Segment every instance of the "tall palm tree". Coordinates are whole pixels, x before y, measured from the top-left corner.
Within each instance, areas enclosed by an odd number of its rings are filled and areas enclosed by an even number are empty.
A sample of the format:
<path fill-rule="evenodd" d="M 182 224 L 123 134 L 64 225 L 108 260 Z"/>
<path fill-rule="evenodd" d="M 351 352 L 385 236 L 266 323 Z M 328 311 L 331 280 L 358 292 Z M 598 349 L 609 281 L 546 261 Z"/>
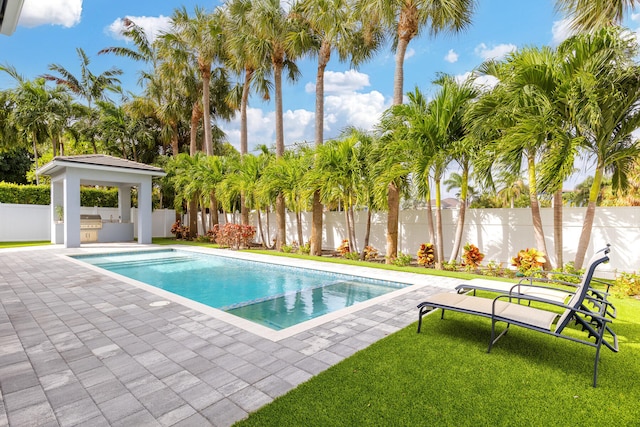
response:
<path fill-rule="evenodd" d="M 292 14 L 299 28 L 292 32 L 291 39 L 299 52 L 304 52 L 313 57 L 317 57 L 317 68 L 315 88 L 315 146 L 321 146 L 324 140 L 324 81 L 325 71 L 333 52 L 336 51 L 341 61 L 350 60 L 352 65 L 357 65 L 371 58 L 372 54 L 377 50 L 383 40 L 382 33 L 379 28 L 373 27 L 365 21 L 359 21 L 350 1 L 346 0 L 303 0 L 294 4 Z M 316 255 L 321 255 L 323 206 L 320 200 L 320 193 L 314 193 L 312 226 L 310 246 L 311 254 Z"/>
<path fill-rule="evenodd" d="M 299 74 L 298 69 L 294 62 L 296 58 L 296 53 L 288 39 L 290 35 L 292 22 L 288 11 L 283 8 L 279 0 L 263 0 L 257 2 L 252 9 L 249 19 L 253 28 L 269 54 L 274 77 L 275 109 L 276 158 L 284 157 L 283 103 L 282 96 L 282 75 L 286 68 L 289 80 L 295 80 Z M 277 227 L 276 249 L 280 249 L 286 238 L 285 200 L 282 194 L 277 196 L 276 205 Z"/>
<path fill-rule="evenodd" d="M 404 62 L 407 49 L 411 40 L 418 36 L 426 27 L 431 35 L 436 35 L 442 32 L 458 32 L 471 24 L 471 17 L 475 4 L 474 0 L 453 0 L 444 2 L 436 0 L 359 0 L 358 5 L 358 10 L 363 17 L 369 21 L 379 23 L 393 35 L 393 43 L 395 50 L 395 63 L 393 105 L 398 105 L 403 103 Z M 398 189 L 391 183 L 388 190 L 387 252 L 387 259 L 389 263 L 397 255 L 398 222 L 400 197 Z"/>
<path fill-rule="evenodd" d="M 247 111 L 251 90 L 255 91 L 265 100 L 269 100 L 271 87 L 271 83 L 268 79 L 271 68 L 271 62 L 266 47 L 257 36 L 251 20 L 249 19 L 254 2 L 250 0 L 233 0 L 226 4 L 225 13 L 226 21 L 224 26 L 227 33 L 226 37 L 228 49 L 227 63 L 233 71 L 244 78 L 240 100 L 240 154 L 243 156 L 248 154 L 248 128 Z M 246 195 L 242 191 L 241 196 L 241 220 L 244 225 L 248 223 L 249 213 L 244 199 Z"/>
<path fill-rule="evenodd" d="M 556 0 L 556 8 L 560 11 L 568 15 L 570 19 L 570 27 L 577 32 L 598 30 L 603 27 L 622 24 L 625 14 L 631 11 L 640 4 L 640 0 Z"/>
<path fill-rule="evenodd" d="M 97 55 L 111 54 L 132 59 L 136 61 L 143 62 L 151 65 L 151 70 L 146 70 L 141 72 L 139 83 L 144 83 L 145 97 L 135 97 L 134 103 L 139 111 L 144 111 L 146 115 L 156 117 L 164 126 L 162 130 L 163 139 L 167 140 L 170 144 L 173 157 L 179 153 L 178 136 L 178 127 L 181 120 L 183 103 L 180 102 L 179 89 L 182 85 L 182 80 L 171 74 L 164 72 L 159 68 L 160 56 L 158 45 L 153 43 L 143 28 L 139 26 L 129 18 L 123 18 L 124 28 L 122 35 L 133 42 L 135 49 L 127 46 L 112 46 L 100 50 Z"/>
<path fill-rule="evenodd" d="M 193 17 L 189 16 L 185 6 L 175 10 L 171 18 L 173 31 L 164 36 L 168 43 L 174 43 L 177 47 L 176 53 L 183 48 L 185 56 L 182 60 L 189 61 L 193 59 L 197 65 L 197 69 L 201 80 L 202 94 L 204 142 L 204 150 L 207 155 L 213 155 L 213 143 L 211 127 L 210 104 L 210 93 L 209 89 L 212 72 L 212 66 L 215 61 L 221 64 L 224 60 L 224 33 L 222 25 L 223 20 L 221 16 L 221 12 L 209 13 L 196 5 Z"/>
<path fill-rule="evenodd" d="M 45 74 L 41 77 L 49 81 L 52 81 L 58 85 L 64 86 L 77 96 L 86 100 L 89 111 L 87 118 L 90 126 L 95 124 L 93 110 L 93 103 L 99 100 L 109 100 L 106 92 L 121 93 L 120 82 L 118 76 L 122 74 L 122 69 L 115 67 L 96 75 L 89 69 L 90 60 L 82 48 L 76 49 L 80 62 L 80 77 L 76 76 L 64 67 L 57 64 L 49 64 L 49 70 L 58 74 Z M 94 139 L 91 140 L 94 153 L 98 152 L 97 146 Z"/>

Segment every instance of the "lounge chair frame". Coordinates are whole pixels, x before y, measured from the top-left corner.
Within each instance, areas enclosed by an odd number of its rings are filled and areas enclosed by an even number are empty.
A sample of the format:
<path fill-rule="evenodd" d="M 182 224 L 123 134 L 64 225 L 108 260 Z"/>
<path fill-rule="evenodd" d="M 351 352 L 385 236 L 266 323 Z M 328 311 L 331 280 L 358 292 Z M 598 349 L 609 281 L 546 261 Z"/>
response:
<path fill-rule="evenodd" d="M 608 245 L 604 250 L 597 252 L 592 259 L 586 271 L 581 284 L 571 296 L 568 302 L 560 302 L 515 292 L 499 295 L 492 299 L 468 295 L 447 293 L 434 295 L 418 305 L 419 315 L 417 332 L 420 334 L 423 316 L 437 309 L 442 309 L 441 319 L 444 318 L 444 310 L 449 310 L 491 318 L 492 323 L 490 340 L 487 352 L 491 352 L 492 348 L 501 337 L 507 334 L 511 324 L 596 348 L 593 379 L 593 387 L 597 387 L 599 357 L 602 344 L 614 352 L 618 352 L 618 339 L 610 326 L 615 315 L 615 308 L 606 299 L 606 293 L 598 292 L 589 286 L 597 266 L 609 260 L 610 249 Z M 583 339 L 563 333 L 572 320 L 586 332 L 587 337 Z M 535 302 L 554 307 L 565 309 L 563 313 L 531 307 L 522 303 Z M 506 322 L 506 327 L 499 333 L 496 328 L 497 322 Z M 588 309 L 587 304 L 593 306 L 594 310 Z M 552 328 L 553 323 L 557 319 L 556 327 Z"/>

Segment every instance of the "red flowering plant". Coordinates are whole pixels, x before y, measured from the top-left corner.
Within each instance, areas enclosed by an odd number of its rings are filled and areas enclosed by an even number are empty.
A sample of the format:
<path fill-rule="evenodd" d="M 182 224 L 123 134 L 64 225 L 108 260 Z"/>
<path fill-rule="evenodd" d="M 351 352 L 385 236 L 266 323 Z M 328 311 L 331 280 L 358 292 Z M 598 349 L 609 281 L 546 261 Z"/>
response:
<path fill-rule="evenodd" d="M 223 226 L 215 225 L 213 231 L 216 243 L 223 247 L 228 247 L 235 249 L 246 248 L 253 239 L 255 235 L 256 231 L 255 227 L 250 225 L 244 225 L 227 223 Z"/>

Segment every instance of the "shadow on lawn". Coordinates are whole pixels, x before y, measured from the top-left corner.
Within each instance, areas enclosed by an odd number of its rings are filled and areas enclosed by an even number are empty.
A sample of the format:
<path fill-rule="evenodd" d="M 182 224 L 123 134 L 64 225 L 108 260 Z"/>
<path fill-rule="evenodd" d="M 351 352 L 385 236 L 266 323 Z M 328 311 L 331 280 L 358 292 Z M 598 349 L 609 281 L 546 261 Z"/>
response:
<path fill-rule="evenodd" d="M 582 344 L 560 339 L 541 333 L 514 326 L 493 347 L 490 354 L 486 354 L 491 334 L 491 322 L 487 319 L 447 312 L 441 321 L 439 313 L 433 315 L 427 324 L 423 324 L 423 328 L 419 336 L 430 341 L 436 340 L 454 340 L 469 347 L 469 352 L 477 351 L 477 356 L 488 367 L 492 367 L 497 370 L 512 371 L 514 375 L 518 375 L 517 364 L 523 362 L 527 367 L 539 366 L 542 371 L 547 369 L 568 375 L 589 385 L 592 376 L 596 349 Z M 634 358 L 622 357 L 603 346 L 601 350 L 598 387 L 616 387 L 618 378 L 627 376 L 628 365 Z M 623 352 L 627 334 L 636 337 L 640 335 L 640 325 L 620 321 L 624 334 L 621 341 Z M 500 331 L 506 325 L 502 323 L 497 325 Z"/>

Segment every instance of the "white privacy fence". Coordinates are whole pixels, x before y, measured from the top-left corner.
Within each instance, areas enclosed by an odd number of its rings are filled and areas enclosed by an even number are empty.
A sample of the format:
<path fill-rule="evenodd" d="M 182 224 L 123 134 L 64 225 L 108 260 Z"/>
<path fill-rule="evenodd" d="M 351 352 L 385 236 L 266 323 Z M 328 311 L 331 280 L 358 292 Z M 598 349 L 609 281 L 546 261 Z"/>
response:
<path fill-rule="evenodd" d="M 49 240 L 51 236 L 51 213 L 50 206 L 34 205 L 6 204 L 0 203 L 0 242 L 15 241 L 32 241 Z M 175 210 L 161 209 L 153 211 L 153 222 L 152 237 L 172 237 L 170 230 L 175 220 Z M 103 221 L 109 221 L 118 222 L 119 218 L 118 208 L 88 207 L 81 207 L 80 214 L 99 214 Z M 137 235 L 137 208 L 131 208 L 131 217 L 134 224 L 134 236 Z"/>
<path fill-rule="evenodd" d="M 462 245 L 467 242 L 477 245 L 485 255 L 484 263 L 491 260 L 501 262 L 506 267 L 519 250 L 536 246 L 534 236 L 530 208 L 515 209 L 469 209 L 466 214 Z M 640 207 L 613 207 L 609 208 L 597 208 L 587 258 L 610 242 L 614 250 L 609 264 L 602 267 L 601 271 L 640 271 L 640 250 L 634 250 L 634 242 L 640 241 Z M 429 242 L 426 210 L 407 210 L 400 213 L 398 250 L 415 257 L 420 244 Z M 586 208 L 563 208 L 563 258 L 564 263 L 574 260 Z M 323 248 L 335 249 L 347 235 L 343 212 L 326 212 L 324 216 Z M 386 239 L 386 212 L 372 213 L 370 245 L 376 248 L 381 255 L 385 255 Z M 452 250 L 458 212 L 457 208 L 442 210 L 445 260 L 449 259 Z M 553 226 L 553 209 L 544 207 L 541 212 L 547 247 L 551 261 L 555 266 Z M 366 210 L 355 214 L 357 248 L 362 250 L 367 218 Z M 297 241 L 297 227 L 294 213 L 287 216 L 287 242 Z M 304 213 L 303 218 L 303 234 L 305 243 L 309 240 L 311 224 L 311 213 Z M 269 223 L 270 228 L 268 238 L 265 230 L 265 241 L 276 237 L 275 213 L 271 213 Z M 262 223 L 266 228 L 266 214 L 263 214 Z M 257 226 L 257 221 L 254 214 L 251 222 Z"/>
<path fill-rule="evenodd" d="M 485 255 L 485 262 L 491 260 L 508 264 L 510 259 L 521 249 L 535 246 L 530 209 L 471 209 L 467 211 L 463 241 L 477 245 Z M 611 243 L 614 250 L 611 263 L 606 268 L 612 271 L 640 271 L 640 251 L 634 249 L 634 242 L 640 241 L 640 207 L 612 207 L 608 208 L 597 208 L 592 235 L 587 257 L 607 243 Z M 0 204 L 0 241 L 50 240 L 50 206 Z M 420 244 L 428 242 L 426 210 L 408 210 L 401 212 L 399 228 L 399 251 L 415 256 Z M 565 208 L 563 217 L 564 263 L 573 260 L 582 227 L 585 208 Z M 343 212 L 326 212 L 324 216 L 323 248 L 334 250 L 347 235 Z M 372 219 L 370 243 L 384 256 L 386 243 L 386 213 L 373 213 Z M 153 237 L 171 237 L 170 229 L 175 219 L 175 211 L 167 209 L 153 211 Z M 447 209 L 442 211 L 445 259 L 449 259 L 453 243 L 458 210 Z M 553 215 L 552 208 L 541 209 L 547 247 L 554 265 Z M 355 213 L 357 246 L 362 249 L 367 217 L 366 211 Z M 103 220 L 117 220 L 118 208 L 83 208 L 80 213 L 99 213 Z M 288 213 L 287 218 L 287 243 L 298 241 L 295 214 Z M 265 228 L 265 239 L 272 240 L 276 235 L 275 213 L 269 213 L 269 231 L 266 230 L 267 218 L 263 212 L 262 223 Z M 304 213 L 303 218 L 303 241 L 309 241 L 312 213 Z M 137 231 L 137 217 L 134 207 L 131 217 L 134 223 L 134 236 Z M 220 222 L 239 221 L 239 214 L 233 219 L 220 215 Z M 250 222 L 257 227 L 257 217 L 253 212 Z M 261 241 L 258 233 L 255 241 Z"/>

